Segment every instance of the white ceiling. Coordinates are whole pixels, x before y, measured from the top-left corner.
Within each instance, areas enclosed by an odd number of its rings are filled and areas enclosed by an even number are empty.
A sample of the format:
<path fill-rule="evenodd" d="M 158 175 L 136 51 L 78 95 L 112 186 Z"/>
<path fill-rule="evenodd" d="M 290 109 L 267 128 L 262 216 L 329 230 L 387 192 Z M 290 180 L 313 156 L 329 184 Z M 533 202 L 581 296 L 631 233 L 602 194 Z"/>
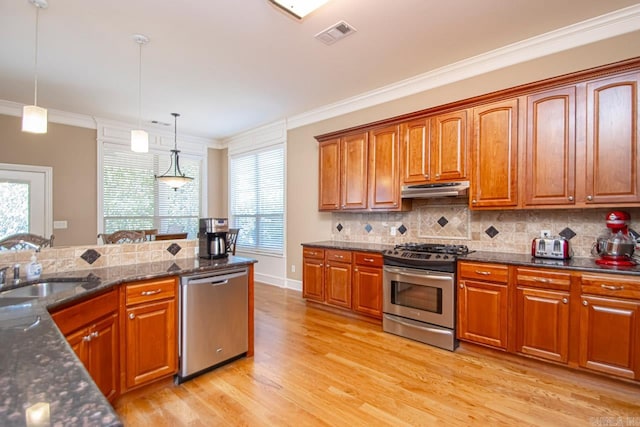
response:
<path fill-rule="evenodd" d="M 47 108 L 136 123 L 138 107 L 138 47 L 131 35 L 142 32 L 152 40 L 143 49 L 143 121 L 172 122 L 171 112 L 181 113 L 179 129 L 191 135 L 219 139 L 379 88 L 494 49 L 639 3 L 633 0 L 333 0 L 300 22 L 293 19 L 265 0 L 49 0 L 49 8 L 40 12 L 40 39 L 38 104 Z M 33 104 L 35 8 L 28 0 L 0 0 L 0 99 L 27 104 Z M 313 36 L 342 19 L 357 29 L 357 33 L 327 47 Z"/>

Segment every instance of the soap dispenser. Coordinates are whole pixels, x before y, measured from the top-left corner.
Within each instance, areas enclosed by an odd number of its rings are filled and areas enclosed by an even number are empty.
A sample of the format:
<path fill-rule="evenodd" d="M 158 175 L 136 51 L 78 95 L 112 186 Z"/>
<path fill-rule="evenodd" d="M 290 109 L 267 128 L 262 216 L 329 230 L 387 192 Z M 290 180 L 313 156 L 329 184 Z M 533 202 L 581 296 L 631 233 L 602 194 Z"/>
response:
<path fill-rule="evenodd" d="M 35 251 L 27 265 L 26 272 L 27 280 L 34 280 L 39 278 L 41 274 L 42 270 L 42 265 L 38 262 Z"/>

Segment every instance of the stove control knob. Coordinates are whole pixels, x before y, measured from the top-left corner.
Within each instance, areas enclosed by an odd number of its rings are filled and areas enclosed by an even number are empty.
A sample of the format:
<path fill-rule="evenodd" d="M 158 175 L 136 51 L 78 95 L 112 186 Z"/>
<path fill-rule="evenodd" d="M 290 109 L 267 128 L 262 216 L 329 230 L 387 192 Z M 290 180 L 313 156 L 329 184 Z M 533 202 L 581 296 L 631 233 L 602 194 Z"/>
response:
<path fill-rule="evenodd" d="M 434 257 L 437 259 L 441 258 L 441 255 L 438 254 Z"/>

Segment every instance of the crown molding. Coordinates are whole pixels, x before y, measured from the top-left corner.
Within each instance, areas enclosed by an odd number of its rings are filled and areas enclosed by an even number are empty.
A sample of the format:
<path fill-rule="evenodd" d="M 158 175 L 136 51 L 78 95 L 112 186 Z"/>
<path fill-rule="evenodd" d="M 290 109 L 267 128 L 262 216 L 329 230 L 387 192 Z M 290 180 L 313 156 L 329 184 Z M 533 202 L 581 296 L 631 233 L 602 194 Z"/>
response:
<path fill-rule="evenodd" d="M 258 149 L 286 142 L 286 136 L 287 124 L 285 120 L 281 120 L 264 126 L 250 130 L 223 140 L 223 143 L 228 150 L 230 155 Z"/>
<path fill-rule="evenodd" d="M 287 118 L 287 129 L 293 129 L 412 95 L 520 63 L 628 33 L 640 30 L 640 4 L 625 8 L 546 33 L 441 67 L 431 71 L 367 92 Z"/>

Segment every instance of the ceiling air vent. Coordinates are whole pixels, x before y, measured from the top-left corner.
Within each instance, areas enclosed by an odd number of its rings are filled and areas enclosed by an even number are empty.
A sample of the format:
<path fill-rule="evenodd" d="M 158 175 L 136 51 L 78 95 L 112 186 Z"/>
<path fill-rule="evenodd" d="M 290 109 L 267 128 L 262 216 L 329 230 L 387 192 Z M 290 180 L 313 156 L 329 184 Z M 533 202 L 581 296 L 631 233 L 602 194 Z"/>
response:
<path fill-rule="evenodd" d="M 315 35 L 315 38 L 319 40 L 328 45 L 330 45 L 347 36 L 356 32 L 357 30 L 350 25 L 344 21 L 341 21 Z"/>

